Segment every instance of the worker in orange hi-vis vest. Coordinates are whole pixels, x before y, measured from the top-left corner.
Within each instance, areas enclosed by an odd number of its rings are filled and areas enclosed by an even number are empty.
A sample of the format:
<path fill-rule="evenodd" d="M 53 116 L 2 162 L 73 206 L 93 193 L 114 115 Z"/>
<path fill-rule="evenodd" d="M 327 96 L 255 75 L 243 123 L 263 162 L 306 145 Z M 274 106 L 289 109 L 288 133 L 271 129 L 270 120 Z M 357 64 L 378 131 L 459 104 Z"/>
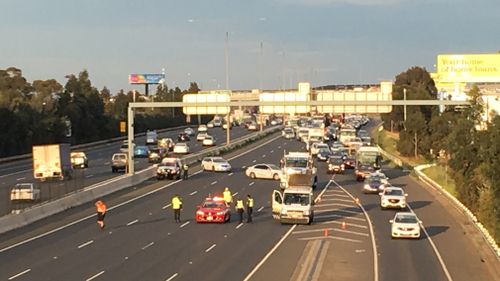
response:
<path fill-rule="evenodd" d="M 99 228 L 103 229 L 105 225 L 104 222 L 104 218 L 106 213 L 107 207 L 105 203 L 101 200 L 98 200 L 95 204 L 97 211 L 97 224 L 101 227 Z"/>

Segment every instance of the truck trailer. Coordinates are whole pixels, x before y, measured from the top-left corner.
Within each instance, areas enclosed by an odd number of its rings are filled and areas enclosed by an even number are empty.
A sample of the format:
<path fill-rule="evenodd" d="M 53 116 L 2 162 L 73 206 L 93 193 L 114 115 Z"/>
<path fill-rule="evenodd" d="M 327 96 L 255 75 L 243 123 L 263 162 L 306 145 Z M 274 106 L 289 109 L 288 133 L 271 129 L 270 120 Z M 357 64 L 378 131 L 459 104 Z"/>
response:
<path fill-rule="evenodd" d="M 62 144 L 36 145 L 32 147 L 33 167 L 34 178 L 44 181 L 48 179 L 58 179 L 62 180 L 71 178 L 73 170 L 70 158 L 70 146 L 67 142 Z"/>

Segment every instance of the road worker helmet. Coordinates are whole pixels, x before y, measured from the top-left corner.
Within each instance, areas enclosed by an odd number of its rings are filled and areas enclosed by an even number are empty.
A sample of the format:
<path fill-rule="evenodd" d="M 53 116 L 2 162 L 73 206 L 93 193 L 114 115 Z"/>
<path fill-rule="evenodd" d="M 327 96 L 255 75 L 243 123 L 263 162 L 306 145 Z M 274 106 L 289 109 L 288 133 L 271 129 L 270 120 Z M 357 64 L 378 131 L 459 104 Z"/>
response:
<path fill-rule="evenodd" d="M 225 191 L 229 191 L 229 188 L 227 187 L 225 187 Z"/>

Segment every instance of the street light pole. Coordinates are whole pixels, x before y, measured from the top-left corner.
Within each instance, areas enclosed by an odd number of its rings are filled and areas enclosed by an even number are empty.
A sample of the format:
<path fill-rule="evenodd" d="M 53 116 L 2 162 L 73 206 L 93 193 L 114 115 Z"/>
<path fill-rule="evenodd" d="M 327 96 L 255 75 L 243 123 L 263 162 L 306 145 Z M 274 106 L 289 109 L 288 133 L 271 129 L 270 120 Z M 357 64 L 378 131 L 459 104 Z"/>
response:
<path fill-rule="evenodd" d="M 403 89 L 404 97 L 405 104 L 404 107 L 404 122 L 406 122 L 407 116 L 406 100 L 406 95 L 407 89 L 405 88 Z"/>
<path fill-rule="evenodd" d="M 228 32 L 226 32 L 225 45 L 225 61 L 226 79 L 226 90 L 229 90 L 229 72 L 228 67 L 229 69 L 228 62 Z"/>

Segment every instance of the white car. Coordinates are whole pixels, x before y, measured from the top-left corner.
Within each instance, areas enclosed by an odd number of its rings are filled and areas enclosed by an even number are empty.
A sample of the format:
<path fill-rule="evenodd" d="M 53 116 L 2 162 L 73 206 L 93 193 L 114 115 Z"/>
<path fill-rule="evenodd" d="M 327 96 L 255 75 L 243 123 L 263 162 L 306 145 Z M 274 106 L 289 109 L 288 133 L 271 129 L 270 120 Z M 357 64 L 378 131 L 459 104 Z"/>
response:
<path fill-rule="evenodd" d="M 22 201 L 20 200 L 27 201 L 35 201 L 40 200 L 40 189 L 36 188 L 35 188 L 33 183 L 17 183 L 12 189 L 10 195 L 10 200 L 13 201 Z"/>
<path fill-rule="evenodd" d="M 214 124 L 211 120 L 210 122 L 208 122 L 206 126 L 208 127 L 206 128 L 214 128 Z"/>
<path fill-rule="evenodd" d="M 196 136 L 197 141 L 202 141 L 209 135 L 205 132 L 201 132 L 203 133 L 198 133 L 197 138 Z"/>
<path fill-rule="evenodd" d="M 207 132 L 208 128 L 207 129 L 207 125 L 202 125 L 204 124 L 200 125 L 199 125 L 198 130 L 199 134 L 201 132 Z"/>
<path fill-rule="evenodd" d="M 390 220 L 391 226 L 391 238 L 414 238 L 418 239 L 420 236 L 420 226 L 421 222 L 414 213 L 410 212 L 399 212 L 395 214 L 394 219 Z"/>
<path fill-rule="evenodd" d="M 216 141 L 214 137 L 209 135 L 208 135 L 203 139 L 202 144 L 204 146 L 214 146 L 216 143 Z"/>
<path fill-rule="evenodd" d="M 319 142 L 313 142 L 311 146 L 310 151 L 312 155 L 317 155 L 321 148 L 328 149 L 329 151 L 329 148 L 328 144 Z"/>
<path fill-rule="evenodd" d="M 177 154 L 188 154 L 190 149 L 187 143 L 179 142 L 180 143 L 176 143 L 174 147 L 173 152 Z"/>
<path fill-rule="evenodd" d="M 185 133 L 189 136 L 194 136 L 195 134 L 195 130 L 189 127 L 185 129 L 184 128 L 184 133 Z"/>
<path fill-rule="evenodd" d="M 282 172 L 280 168 L 275 165 L 271 164 L 257 164 L 247 168 L 245 172 L 246 175 L 251 178 L 258 178 L 269 179 L 280 180 L 280 176 Z"/>
<path fill-rule="evenodd" d="M 257 131 L 258 129 L 258 127 L 256 123 L 252 122 L 252 123 L 248 125 L 248 130 L 253 131 Z"/>
<path fill-rule="evenodd" d="M 398 187 L 390 186 L 391 187 L 386 187 L 383 192 L 379 193 L 380 197 L 380 205 L 382 209 L 389 208 L 397 208 L 402 209 L 406 208 L 406 198 L 409 194 L 406 194 L 402 188 Z"/>
<path fill-rule="evenodd" d="M 389 185 L 389 179 L 384 173 L 379 170 L 377 170 L 369 175 L 369 177 L 375 177 L 379 178 L 381 182 L 385 185 Z"/>
<path fill-rule="evenodd" d="M 201 166 L 203 170 L 216 171 L 230 172 L 231 170 L 231 166 L 228 162 L 228 161 L 221 157 L 204 157 L 202 161 Z"/>

